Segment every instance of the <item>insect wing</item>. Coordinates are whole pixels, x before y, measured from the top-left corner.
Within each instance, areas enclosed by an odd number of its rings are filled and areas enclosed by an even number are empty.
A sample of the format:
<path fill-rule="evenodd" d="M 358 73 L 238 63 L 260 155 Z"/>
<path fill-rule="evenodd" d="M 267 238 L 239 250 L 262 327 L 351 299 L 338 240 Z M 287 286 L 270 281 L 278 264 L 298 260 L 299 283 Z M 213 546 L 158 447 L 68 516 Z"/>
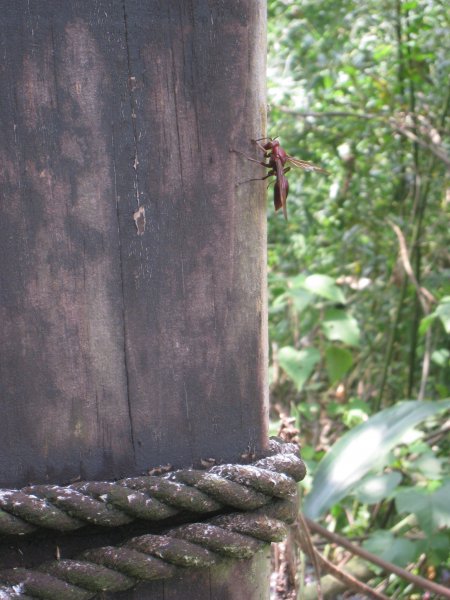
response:
<path fill-rule="evenodd" d="M 276 179 L 274 187 L 274 202 L 275 212 L 282 208 L 285 219 L 287 220 L 287 198 L 289 190 L 289 185 L 288 181 L 283 172 L 282 172 L 281 176 Z"/>
<path fill-rule="evenodd" d="M 328 173 L 326 170 L 307 161 L 304 161 L 288 155 L 287 158 L 287 162 L 306 171 L 312 171 L 317 172 Z"/>
<path fill-rule="evenodd" d="M 277 180 L 281 180 L 286 177 L 284 177 L 284 169 L 283 164 L 281 160 L 277 158 L 275 158 L 271 159 L 275 162 L 275 168 Z"/>

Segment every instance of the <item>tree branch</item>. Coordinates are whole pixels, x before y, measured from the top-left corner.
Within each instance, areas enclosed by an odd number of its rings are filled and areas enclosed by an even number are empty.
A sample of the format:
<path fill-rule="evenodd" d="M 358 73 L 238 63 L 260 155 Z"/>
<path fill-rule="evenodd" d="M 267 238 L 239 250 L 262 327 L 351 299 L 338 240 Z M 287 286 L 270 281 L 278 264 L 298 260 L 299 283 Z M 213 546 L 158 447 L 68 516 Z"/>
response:
<path fill-rule="evenodd" d="M 304 517 L 311 531 L 315 532 L 336 544 L 347 549 L 353 554 L 357 555 L 366 560 L 380 567 L 387 572 L 393 573 L 410 582 L 421 589 L 426 590 L 437 595 L 441 598 L 450 600 L 450 589 L 419 576 L 410 573 L 404 569 L 392 563 L 388 562 L 373 554 L 353 544 L 340 535 L 331 532 L 317 523 L 306 517 Z"/>
<path fill-rule="evenodd" d="M 406 274 L 415 288 L 418 297 L 425 315 L 429 314 L 431 304 L 437 301 L 434 297 L 427 289 L 420 285 L 413 270 L 410 260 L 405 238 L 400 228 L 394 223 L 388 220 L 388 223 L 394 231 L 397 237 L 399 244 L 399 253 L 403 268 Z"/>
<path fill-rule="evenodd" d="M 428 150 L 431 153 L 438 158 L 450 169 L 450 158 L 442 148 L 433 143 L 429 143 L 425 140 L 417 135 L 407 127 L 400 124 L 396 118 L 388 114 L 384 115 L 369 113 L 362 113 L 347 111 L 329 111 L 325 112 L 303 111 L 298 111 L 283 107 L 278 108 L 283 112 L 301 118 L 306 118 L 310 117 L 317 118 L 349 118 L 365 120 L 376 120 L 413 142 Z"/>
<path fill-rule="evenodd" d="M 319 563 L 324 570 L 343 583 L 349 588 L 363 594 L 369 598 L 373 598 L 375 600 L 389 600 L 386 596 L 372 589 L 372 588 L 336 566 L 330 561 L 320 554 L 314 547 L 310 548 L 309 545 L 305 546 L 304 539 L 299 522 L 296 522 L 296 531 L 299 544 L 302 549 L 315 563 Z M 304 517 L 304 521 L 310 528 L 310 520 Z M 313 554 L 311 557 L 311 551 Z"/>

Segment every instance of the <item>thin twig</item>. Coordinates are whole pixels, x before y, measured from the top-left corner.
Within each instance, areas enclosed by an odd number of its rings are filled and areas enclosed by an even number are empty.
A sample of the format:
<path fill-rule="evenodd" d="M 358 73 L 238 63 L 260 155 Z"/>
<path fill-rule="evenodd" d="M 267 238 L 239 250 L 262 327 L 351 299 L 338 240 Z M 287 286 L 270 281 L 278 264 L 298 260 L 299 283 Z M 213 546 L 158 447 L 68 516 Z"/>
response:
<path fill-rule="evenodd" d="M 395 119 L 389 119 L 388 123 L 391 127 L 394 130 L 416 144 L 417 144 L 431 152 L 435 156 L 441 160 L 449 169 L 450 167 L 450 157 L 440 148 L 434 144 L 428 143 L 408 129 L 396 123 Z"/>
<path fill-rule="evenodd" d="M 374 408 L 375 412 L 379 411 L 381 407 L 385 389 L 387 382 L 389 370 L 391 364 L 398 328 L 400 321 L 401 314 L 405 301 L 407 289 L 407 280 L 406 276 L 403 276 L 402 280 L 400 296 L 398 300 L 392 324 L 385 354 L 385 358 L 377 397 L 374 403 Z"/>
<path fill-rule="evenodd" d="M 312 546 L 312 557 L 307 550 L 303 548 L 302 542 L 300 525 L 297 522 L 297 527 L 300 545 L 302 545 L 303 551 L 309 555 L 311 559 L 317 561 L 326 572 L 345 584 L 348 588 L 366 595 L 368 598 L 372 598 L 376 600 L 388 600 L 388 597 L 375 591 L 369 586 L 361 582 L 348 573 L 338 568 L 330 561 L 323 556 Z M 305 517 L 306 522 L 310 525 L 310 520 Z M 317 583 L 319 584 L 319 579 Z"/>
<path fill-rule="evenodd" d="M 305 519 L 311 531 L 318 533 L 327 539 L 350 551 L 354 554 L 380 567 L 384 570 L 395 574 L 418 587 L 437 595 L 441 598 L 450 599 L 450 589 L 419 576 L 414 575 L 390 562 L 386 561 L 375 555 L 353 544 L 340 535 L 331 532 L 305 516 Z"/>
<path fill-rule="evenodd" d="M 443 424 L 438 431 L 433 431 L 428 434 L 424 437 L 424 441 L 431 445 L 435 444 L 442 438 L 446 437 L 448 432 L 450 431 L 450 419 Z"/>
<path fill-rule="evenodd" d="M 417 135 L 408 128 L 400 124 L 395 117 L 388 115 L 382 115 L 370 113 L 361 113 L 345 111 L 329 111 L 325 112 L 303 111 L 298 111 L 282 107 L 280 107 L 280 111 L 302 118 L 306 118 L 310 117 L 317 118 L 352 118 L 364 120 L 376 120 L 413 142 L 421 146 L 438 158 L 450 169 L 450 158 L 442 148 L 433 143 L 429 143 Z"/>
<path fill-rule="evenodd" d="M 425 337 L 425 347 L 423 360 L 422 365 L 422 371 L 419 391 L 418 396 L 418 400 L 423 400 L 425 396 L 426 386 L 430 369 L 431 359 L 431 344 L 432 338 L 431 334 L 432 332 L 431 326 L 427 331 Z"/>
<path fill-rule="evenodd" d="M 394 231 L 397 237 L 399 244 L 399 252 L 402 265 L 406 274 L 415 288 L 424 313 L 425 315 L 429 314 L 430 308 L 430 304 L 436 302 L 436 300 L 432 294 L 425 288 L 419 285 L 418 281 L 411 265 L 405 238 L 400 228 L 396 224 L 389 220 L 387 220 L 388 223 Z"/>
<path fill-rule="evenodd" d="M 313 564 L 316 577 L 317 589 L 317 600 L 323 600 L 323 594 L 321 584 L 321 578 L 320 567 L 318 557 L 318 553 L 314 547 L 308 525 L 302 512 L 298 511 L 298 520 L 294 529 L 296 536 L 296 538 L 303 552 L 309 556 Z"/>

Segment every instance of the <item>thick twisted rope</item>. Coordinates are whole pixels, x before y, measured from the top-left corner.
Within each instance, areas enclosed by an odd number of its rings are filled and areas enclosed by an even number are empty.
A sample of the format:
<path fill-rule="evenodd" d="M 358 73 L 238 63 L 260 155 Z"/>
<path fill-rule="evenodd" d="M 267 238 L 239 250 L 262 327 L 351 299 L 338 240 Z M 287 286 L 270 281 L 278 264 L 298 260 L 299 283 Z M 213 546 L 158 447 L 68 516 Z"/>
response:
<path fill-rule="evenodd" d="M 306 472 L 303 461 L 298 456 L 298 448 L 292 444 L 283 444 L 272 439 L 270 449 L 274 454 L 249 465 L 234 465 L 230 464 L 214 466 L 205 471 L 193 470 L 180 470 L 161 476 L 148 476 L 128 478 L 115 482 L 82 482 L 63 487 L 52 485 L 36 485 L 17 490 L 0 490 L 0 535 L 24 535 L 43 528 L 66 532 L 76 530 L 88 524 L 110 527 L 125 525 L 136 519 L 155 521 L 166 519 L 182 512 L 186 512 L 206 515 L 228 508 L 247 511 L 259 508 L 270 502 L 272 498 L 285 498 L 296 492 L 296 481 L 302 480 Z"/>
<path fill-rule="evenodd" d="M 0 571 L 0 583 L 5 584 L 0 589 L 0 599 L 27 598 L 38 598 L 48 600 L 86 600 L 94 598 L 100 592 L 117 592 L 133 588 L 138 582 L 171 578 L 181 569 L 210 567 L 218 564 L 224 558 L 245 559 L 251 557 L 269 542 L 282 540 L 287 534 L 286 524 L 281 519 L 291 521 L 295 518 L 296 508 L 287 501 L 277 500 L 270 506 L 269 513 L 280 517 L 275 518 L 259 511 L 216 517 L 205 522 L 186 525 L 169 530 L 164 536 L 148 534 L 132 538 L 121 546 L 108 546 L 85 551 L 76 558 L 49 562 L 36 569 L 19 568 Z"/>
<path fill-rule="evenodd" d="M 294 445 L 271 441 L 271 451 L 277 453 L 250 465 L 221 465 L 204 471 L 182 470 L 159 477 L 143 477 L 127 479 L 116 483 L 92 482 L 63 487 L 35 486 L 19 491 L 5 490 L 2 495 L 3 508 L 9 524 L 15 519 L 15 532 L 26 533 L 40 526 L 60 530 L 77 529 L 87 523 L 111 526 L 127 523 L 134 518 L 158 520 L 186 510 L 203 514 L 230 506 L 246 512 L 218 516 L 203 522 L 185 525 L 171 529 L 164 535 L 148 534 L 132 538 L 120 546 L 110 546 L 87 550 L 74 559 L 53 561 L 34 569 L 17 568 L 0 571 L 0 600 L 36 598 L 47 600 L 89 600 L 101 592 L 122 591 L 134 587 L 137 582 L 172 577 L 180 568 L 211 567 L 224 557 L 250 558 L 268 542 L 279 541 L 286 536 L 286 524 L 296 519 L 296 483 L 305 476 L 305 468 Z M 26 509 L 16 507 L 9 513 L 12 492 L 24 495 L 15 498 L 21 503 L 27 498 Z M 23 522 L 29 528 L 23 531 Z"/>

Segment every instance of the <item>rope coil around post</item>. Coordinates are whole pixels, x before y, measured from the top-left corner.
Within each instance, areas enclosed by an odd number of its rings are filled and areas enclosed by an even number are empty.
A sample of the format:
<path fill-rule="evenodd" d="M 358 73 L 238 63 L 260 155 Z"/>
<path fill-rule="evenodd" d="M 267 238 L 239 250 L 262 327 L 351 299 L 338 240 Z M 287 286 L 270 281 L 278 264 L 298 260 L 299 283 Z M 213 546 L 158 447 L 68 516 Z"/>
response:
<path fill-rule="evenodd" d="M 114 527 L 129 523 L 137 518 L 155 522 L 185 512 L 204 515 L 222 510 L 236 509 L 242 512 L 216 516 L 202 522 L 191 523 L 170 529 L 163 535 L 147 534 L 132 538 L 121 545 L 90 549 L 75 558 L 49 562 L 36 569 L 17 568 L 0 571 L 0 600 L 11 598 L 38 598 L 54 600 L 84 600 L 95 598 L 97 593 L 119 591 L 132 588 L 139 582 L 171 577 L 181 568 L 212 566 L 224 557 L 239 559 L 251 557 L 267 543 L 282 540 L 287 532 L 286 525 L 296 518 L 297 482 L 304 478 L 306 470 L 295 445 L 270 440 L 271 455 L 250 465 L 217 465 L 205 471 L 181 470 L 160 476 L 136 477 L 114 482 L 90 482 L 61 486 L 33 486 L 19 490 L 0 490 L 0 532 L 9 535 L 24 535 L 40 529 L 67 531 L 79 529 L 89 523 L 104 527 Z"/>
<path fill-rule="evenodd" d="M 183 512 L 207 515 L 226 508 L 241 510 L 254 510 L 267 504 L 273 497 L 284 498 L 296 493 L 296 481 L 302 480 L 307 470 L 298 455 L 298 448 L 292 444 L 284 444 L 271 440 L 270 447 L 273 454 L 250 465 L 217 465 L 205 471 L 188 469 L 175 471 L 161 476 L 146 476 L 129 478 L 114 482 L 82 482 L 67 486 L 43 485 L 30 486 L 19 490 L 0 490 L 0 535 L 25 535 L 42 528 L 65 532 L 77 530 L 88 524 L 106 527 L 116 527 L 127 524 L 136 519 L 159 521 Z"/>

